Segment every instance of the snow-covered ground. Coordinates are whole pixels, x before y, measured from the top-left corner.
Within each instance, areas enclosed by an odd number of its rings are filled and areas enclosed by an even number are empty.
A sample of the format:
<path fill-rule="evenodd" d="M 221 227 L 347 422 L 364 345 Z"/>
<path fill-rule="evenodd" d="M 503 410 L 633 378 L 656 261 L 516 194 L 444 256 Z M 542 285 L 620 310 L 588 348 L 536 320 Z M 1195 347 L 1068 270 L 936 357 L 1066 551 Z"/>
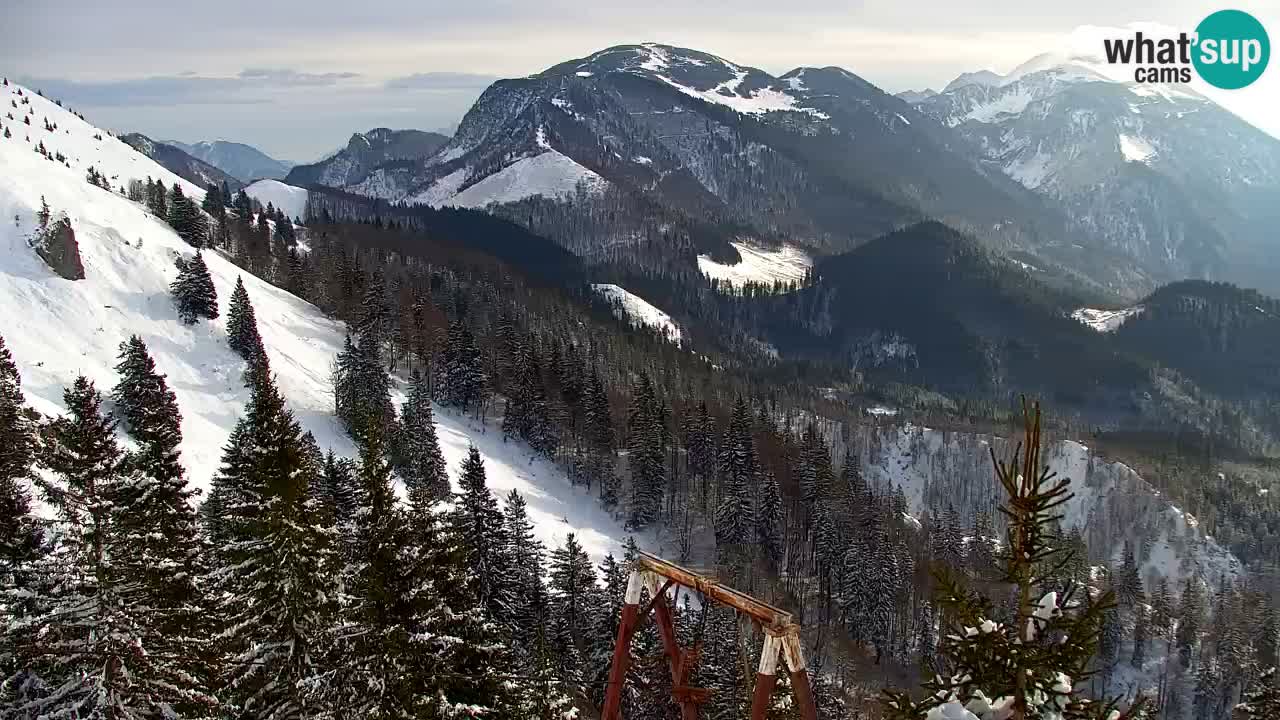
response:
<path fill-rule="evenodd" d="M 733 283 L 736 287 L 746 282 L 801 281 L 812 264 L 812 259 L 797 247 L 786 245 L 776 251 L 757 248 L 733 241 L 732 246 L 738 251 L 742 259 L 739 263 L 731 265 L 720 264 L 704 254 L 697 258 L 699 268 L 704 275 Z"/>
<path fill-rule="evenodd" d="M 1141 305 L 1119 310 L 1109 310 L 1089 308 L 1080 308 L 1072 313 L 1072 318 L 1099 332 L 1114 332 L 1131 317 L 1141 314 L 1144 310 Z"/>
<path fill-rule="evenodd" d="M 264 207 L 269 203 L 283 211 L 288 217 L 306 220 L 306 208 L 308 196 L 308 191 L 304 188 L 293 186 L 274 179 L 265 179 L 254 182 L 244 189 L 247 194 L 261 203 Z"/>
<path fill-rule="evenodd" d="M 669 315 L 637 295 L 615 284 L 594 284 L 593 288 L 614 303 L 621 318 L 623 311 L 631 321 L 657 330 L 678 345 L 682 338 L 681 330 Z"/>
<path fill-rule="evenodd" d="M 1238 576 L 1244 568 L 1228 550 L 1203 532 L 1196 517 L 1175 506 L 1127 464 L 1100 457 L 1076 441 L 1057 441 L 1044 447 L 1043 460 L 1060 477 L 1070 479 L 1072 497 L 1058 508 L 1063 528 L 1080 527 L 1090 548 L 1110 548 L 1117 563 L 1127 540 L 1142 548 L 1139 563 L 1148 586 L 1157 571 L 1175 585 L 1191 573 L 1206 579 Z M 1006 439 L 971 433 L 948 432 L 908 424 L 854 427 L 850 449 L 861 456 L 867 479 L 883 488 L 901 487 L 913 515 L 954 506 L 964 518 L 981 511 L 994 518 L 1003 496 L 992 470 L 988 449 L 994 445 L 997 457 L 1006 458 L 1012 448 Z"/>
<path fill-rule="evenodd" d="M 1121 133 L 1118 137 L 1119 148 L 1126 161 L 1133 162 L 1145 163 L 1156 154 L 1154 147 L 1145 138 Z"/>
<path fill-rule="evenodd" d="M 0 231 L 0 331 L 17 362 L 28 402 L 41 414 L 61 413 L 63 389 L 84 373 L 106 395 L 119 379 L 114 370 L 119 344 L 133 333 L 141 336 L 177 396 L 183 419 L 182 460 L 194 485 L 205 489 L 218 467 L 223 447 L 249 396 L 242 382 L 243 361 L 226 345 L 226 308 L 237 277 L 244 278 L 279 387 L 302 426 L 314 434 L 320 446 L 351 457 L 355 449 L 332 414 L 330 367 L 346 333 L 345 327 L 308 303 L 249 274 L 211 250 L 204 255 L 218 292 L 222 317 L 188 326 L 179 321 L 167 288 L 177 274 L 173 258 L 194 252 L 169 226 L 120 194 L 87 184 L 84 169 L 91 164 L 111 178 L 113 186 L 150 175 L 170 184 L 178 179 L 149 159 L 42 99 L 32 125 L 32 144 L 20 132 L 0 143 Z M 587 491 L 571 486 L 565 474 L 518 442 L 506 442 L 494 427 L 486 429 L 447 410 L 437 409 L 437 431 L 455 483 L 469 444 L 474 443 L 484 457 L 490 488 L 502 497 L 513 488 L 525 495 L 536 535 L 550 547 L 561 543 L 568 532 L 575 532 L 593 559 L 618 549 L 627 534 Z M 43 196 L 55 214 L 64 211 L 72 222 L 87 278 L 72 282 L 56 276 L 27 244 Z M 46 159 L 30 149 L 43 135 L 45 144 L 75 158 L 72 169 Z M 43 130 L 44 115 L 59 126 L 55 137 Z"/>
<path fill-rule="evenodd" d="M 551 198 L 572 197 L 581 181 L 590 190 L 600 190 L 607 182 L 600 176 L 557 151 L 548 150 L 535 156 L 522 159 L 446 199 L 437 200 L 436 204 L 463 207 L 481 207 L 494 203 L 513 202 L 527 197 L 540 196 Z"/>

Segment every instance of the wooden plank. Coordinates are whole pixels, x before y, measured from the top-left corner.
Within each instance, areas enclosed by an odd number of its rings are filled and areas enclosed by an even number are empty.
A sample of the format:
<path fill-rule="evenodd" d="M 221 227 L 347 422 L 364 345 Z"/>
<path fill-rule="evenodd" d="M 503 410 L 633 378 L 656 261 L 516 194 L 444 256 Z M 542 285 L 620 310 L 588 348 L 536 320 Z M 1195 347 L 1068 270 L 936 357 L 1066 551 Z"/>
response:
<path fill-rule="evenodd" d="M 641 550 L 637 558 L 637 565 L 645 570 L 675 581 L 681 585 L 694 589 L 711 599 L 734 608 L 750 616 L 767 628 L 783 634 L 796 623 L 790 613 L 682 567 Z"/>

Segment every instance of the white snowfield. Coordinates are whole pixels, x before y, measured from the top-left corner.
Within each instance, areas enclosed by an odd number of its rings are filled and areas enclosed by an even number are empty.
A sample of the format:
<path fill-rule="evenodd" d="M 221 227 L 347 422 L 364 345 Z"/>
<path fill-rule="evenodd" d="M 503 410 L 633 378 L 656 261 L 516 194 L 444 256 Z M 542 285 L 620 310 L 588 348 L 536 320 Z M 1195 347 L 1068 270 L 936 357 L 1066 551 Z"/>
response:
<path fill-rule="evenodd" d="M 573 196 L 580 183 L 584 183 L 589 192 L 600 191 L 608 183 L 602 177 L 555 150 L 547 150 L 535 156 L 522 159 L 491 175 L 446 199 L 437 201 L 440 205 L 475 208 L 497 203 L 511 202 L 530 197 L 564 198 Z"/>
<path fill-rule="evenodd" d="M 624 311 L 631 322 L 658 330 L 663 335 L 677 345 L 681 343 L 682 333 L 679 327 L 667 313 L 654 306 L 642 298 L 615 284 L 594 284 L 593 289 L 603 295 L 616 305 L 616 315 L 622 317 Z"/>
<path fill-rule="evenodd" d="M 290 218 L 297 218 L 305 221 L 308 192 L 305 188 L 289 185 L 278 180 L 270 179 L 263 179 L 255 182 L 245 187 L 245 192 L 265 207 L 269 203 L 275 207 L 280 209 Z"/>
<path fill-rule="evenodd" d="M 171 183 L 176 178 L 150 160 L 105 135 L 101 144 L 91 138 L 98 130 L 75 119 L 70 113 L 49 103 L 38 108 L 32 128 L 32 144 L 43 134 L 43 114 L 58 124 L 58 149 L 77 160 L 70 170 L 33 152 L 21 133 L 0 141 L 0 228 L 0 332 L 18 364 L 27 401 L 39 412 L 50 415 L 63 412 L 62 391 L 82 373 L 106 396 L 119 379 L 115 371 L 119 343 L 136 333 L 143 339 L 178 399 L 183 418 L 182 460 L 194 485 L 206 490 L 219 465 L 222 449 L 249 396 L 242 383 L 243 360 L 228 348 L 225 327 L 227 307 L 237 276 L 244 279 L 279 387 L 303 428 L 314 434 L 321 448 L 352 457 L 356 451 L 332 413 L 330 368 L 346 333 L 345 327 L 308 303 L 245 272 L 212 250 L 203 253 L 218 292 L 221 318 L 188 326 L 179 321 L 167 288 L 177 274 L 173 258 L 195 253 L 168 225 L 117 193 L 92 186 L 84 180 L 86 166 L 93 163 L 117 185 L 149 175 Z M 536 535 L 551 549 L 574 531 L 595 561 L 618 549 L 628 533 L 585 490 L 571 486 L 565 474 L 518 442 L 505 442 L 496 426 L 486 429 L 449 411 L 436 408 L 437 429 L 454 484 L 470 443 L 484 456 L 489 486 L 501 498 L 514 488 L 526 497 Z M 67 281 L 55 275 L 27 244 L 43 195 L 55 214 L 65 212 L 71 220 L 87 275 L 82 281 Z"/>
<path fill-rule="evenodd" d="M 1114 332 L 1130 318 L 1142 313 L 1145 308 L 1141 305 L 1118 310 L 1111 310 L 1088 308 L 1080 308 L 1072 313 L 1072 318 L 1099 332 Z"/>
<path fill-rule="evenodd" d="M 812 264 L 812 260 L 805 252 L 794 246 L 786 245 L 777 250 L 769 250 L 752 247 L 738 242 L 731 242 L 732 246 L 738 251 L 742 259 L 739 263 L 731 265 L 722 264 L 703 254 L 696 259 L 700 270 L 705 276 L 731 282 L 736 286 L 749 282 L 780 282 L 801 281 Z"/>

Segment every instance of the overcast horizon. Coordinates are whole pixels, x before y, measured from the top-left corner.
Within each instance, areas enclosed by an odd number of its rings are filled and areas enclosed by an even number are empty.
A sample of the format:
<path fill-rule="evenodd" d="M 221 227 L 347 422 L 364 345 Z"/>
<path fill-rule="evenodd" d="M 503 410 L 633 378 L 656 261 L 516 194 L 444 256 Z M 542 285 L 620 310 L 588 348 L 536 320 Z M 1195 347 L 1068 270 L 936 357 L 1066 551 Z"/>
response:
<path fill-rule="evenodd" d="M 139 131 L 159 140 L 230 140 L 247 143 L 281 159 L 306 163 L 345 144 L 351 133 L 379 126 L 436 130 L 453 127 L 488 84 L 497 78 L 524 76 L 613 45 L 650 41 L 700 49 L 777 75 L 801 65 L 841 66 L 890 92 L 943 86 L 960 73 L 983 69 L 1004 73 L 1041 52 L 1054 49 L 1079 26 L 1153 22 L 1190 32 L 1202 17 L 1224 6 L 1193 2 L 1142 0 L 1125 4 L 1091 0 L 1036 8 L 1009 0 L 992 1 L 982 14 L 934 0 L 850 7 L 831 1 L 705 3 L 695 8 L 660 0 L 636 9 L 608 0 L 587 5 L 559 0 L 514 5 L 496 0 L 477 0 L 462 6 L 389 0 L 356 4 L 290 0 L 262 5 L 235 0 L 208 6 L 179 7 L 156 0 L 131 0 L 99 5 L 76 0 L 46 0 L 9 10 L 1 34 L 0 73 L 37 85 L 114 131 Z M 1271 69 L 1245 90 L 1209 93 L 1214 100 L 1275 136 L 1280 137 L 1280 70 Z M 1276 38 L 1280 24 L 1280 0 L 1234 4 L 1256 15 Z"/>

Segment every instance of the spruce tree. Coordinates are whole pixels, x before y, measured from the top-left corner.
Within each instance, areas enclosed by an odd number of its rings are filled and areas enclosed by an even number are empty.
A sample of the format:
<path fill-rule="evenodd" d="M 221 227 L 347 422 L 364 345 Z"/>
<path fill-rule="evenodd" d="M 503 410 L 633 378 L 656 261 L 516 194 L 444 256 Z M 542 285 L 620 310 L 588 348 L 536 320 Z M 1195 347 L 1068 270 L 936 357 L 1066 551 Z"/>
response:
<path fill-rule="evenodd" d="M 38 569 L 42 580 L 37 596 L 41 613 L 26 626 L 22 641 L 35 658 L 34 670 L 46 686 L 46 692 L 23 709 L 33 717 L 141 718 L 160 710 L 150 694 L 153 689 L 137 678 L 150 676 L 150 660 L 137 652 L 143 633 L 138 621 L 136 586 L 117 560 L 125 554 L 125 541 L 113 518 L 123 479 L 124 453 L 115 440 L 115 420 L 101 413 L 101 395 L 83 375 L 63 393 L 67 412 L 43 427 L 40 463 L 49 473 L 41 483 L 44 498 L 59 520 L 59 544 Z"/>
<path fill-rule="evenodd" d="M 510 624 L 511 633 L 517 648 L 528 658 L 537 658 L 539 643 L 546 639 L 542 631 L 549 620 L 549 598 L 543 582 L 543 547 L 533 534 L 533 526 L 528 517 L 526 501 L 514 488 L 506 498 L 503 510 L 504 528 L 511 545 L 511 562 L 514 575 Z"/>
<path fill-rule="evenodd" d="M 437 437 L 429 391 L 424 378 L 415 369 L 410 386 L 408 396 L 401 409 L 401 419 L 397 433 L 397 469 L 406 487 L 410 504 L 417 513 L 425 512 L 432 504 L 448 497 L 451 491 L 444 458 Z"/>
<path fill-rule="evenodd" d="M 509 625 L 513 606 L 510 541 L 505 529 L 503 517 L 495 499 L 488 488 L 483 460 L 475 447 L 471 446 L 461 469 L 459 484 L 461 488 L 449 517 L 450 529 L 456 536 L 463 556 L 468 591 L 481 605 L 492 620 Z"/>
<path fill-rule="evenodd" d="M 122 467 L 126 470 L 114 501 L 113 518 L 123 546 L 116 556 L 117 566 L 138 585 L 135 605 L 142 643 L 151 654 L 175 658 L 135 674 L 135 681 L 150 684 L 155 698 L 185 715 L 198 715 L 216 704 L 209 692 L 210 670 L 205 661 L 203 637 L 211 608 L 192 569 L 201 566 L 199 537 L 192 501 L 197 492 L 187 484 L 179 458 L 181 417 L 175 396 L 157 370 L 144 342 L 136 334 L 120 346 L 119 363 L 116 368 L 121 378 L 112 393 L 128 430 L 137 443 L 137 449 L 127 454 Z"/>
<path fill-rule="evenodd" d="M 224 449 L 221 468 L 215 482 L 221 513 L 222 538 L 212 578 L 224 629 L 218 638 L 227 645 L 228 657 L 222 679 L 222 698 L 234 715 L 281 718 L 315 717 L 324 707 L 316 692 L 323 669 L 318 665 L 329 643 L 329 631 L 337 600 L 337 561 L 332 533 L 320 521 L 310 485 L 318 479 L 308 474 L 314 465 L 307 452 L 301 430 L 269 375 L 258 375 L 247 408 Z"/>
<path fill-rule="evenodd" d="M 16 641 L 21 627 L 38 613 L 39 605 L 31 600 L 39 588 L 38 566 L 45 551 L 45 534 L 31 511 L 30 487 L 35 477 L 33 470 L 36 452 L 35 427 L 31 412 L 26 408 L 17 368 L 8 349 L 0 337 L 0 588 L 4 588 L 0 595 L 0 714 L 29 700 L 25 690 L 33 686 L 31 669 L 38 659 L 22 652 Z"/>
<path fill-rule="evenodd" d="M 236 286 L 230 298 L 227 320 L 228 343 L 232 350 L 248 361 L 253 362 L 265 356 L 265 348 L 258 329 L 255 312 L 241 277 L 238 276 Z"/>
<path fill-rule="evenodd" d="M 364 440 L 358 474 L 362 506 L 356 516 L 353 559 L 346 569 L 344 621 L 337 634 L 341 638 L 339 650 L 345 668 L 340 677 L 338 704 L 348 716 L 389 719 L 418 717 L 432 698 L 421 695 L 418 657 L 423 651 L 417 615 L 423 602 L 420 577 L 416 577 L 415 550 L 407 519 L 391 488 L 391 467 L 382 435 L 374 427 Z"/>
<path fill-rule="evenodd" d="M 1024 403 L 1024 438 L 1008 461 L 999 461 L 991 451 L 996 476 L 1008 499 L 1002 510 L 1007 518 L 1005 578 L 1013 587 L 1016 600 L 1012 624 L 995 621 L 989 602 L 946 574 L 941 579 L 940 596 L 953 622 L 940 650 L 954 674 L 924 682 L 927 697 L 917 701 L 903 692 L 886 691 L 884 705 L 888 717 L 915 720 L 931 712 L 936 716 L 961 719 L 1008 717 L 1023 720 L 1058 718 L 1127 718 L 1078 691 L 1097 646 L 1104 614 L 1111 605 L 1110 593 L 1094 598 L 1087 592 L 1038 592 L 1044 579 L 1036 573 L 1064 551 L 1051 531 L 1058 518 L 1054 513 L 1069 497 L 1069 479 L 1060 479 L 1042 463 L 1039 407 L 1031 408 Z"/>
<path fill-rule="evenodd" d="M 476 410 L 483 406 L 488 390 L 488 379 L 483 370 L 481 354 L 470 328 L 459 319 L 450 324 L 438 369 L 437 394 L 442 403 L 467 411 Z"/>
<path fill-rule="evenodd" d="M 587 638 L 594 626 L 593 610 L 599 606 L 594 566 L 573 533 L 569 533 L 563 546 L 554 550 L 551 555 L 549 588 L 556 614 L 560 616 L 575 647 L 580 652 L 585 650 Z"/>
<path fill-rule="evenodd" d="M 628 459 L 631 477 L 631 501 L 629 525 L 633 528 L 642 528 L 657 520 L 666 488 L 665 449 L 663 439 L 665 429 L 662 423 L 661 409 L 651 382 L 647 375 L 641 374 L 633 391 L 632 403 L 628 418 Z"/>
<path fill-rule="evenodd" d="M 171 286 L 171 291 L 178 309 L 179 317 L 187 324 L 194 324 L 201 318 L 216 319 L 219 315 L 216 289 L 201 253 L 197 251 L 194 258 L 179 265 L 179 274 Z"/>

